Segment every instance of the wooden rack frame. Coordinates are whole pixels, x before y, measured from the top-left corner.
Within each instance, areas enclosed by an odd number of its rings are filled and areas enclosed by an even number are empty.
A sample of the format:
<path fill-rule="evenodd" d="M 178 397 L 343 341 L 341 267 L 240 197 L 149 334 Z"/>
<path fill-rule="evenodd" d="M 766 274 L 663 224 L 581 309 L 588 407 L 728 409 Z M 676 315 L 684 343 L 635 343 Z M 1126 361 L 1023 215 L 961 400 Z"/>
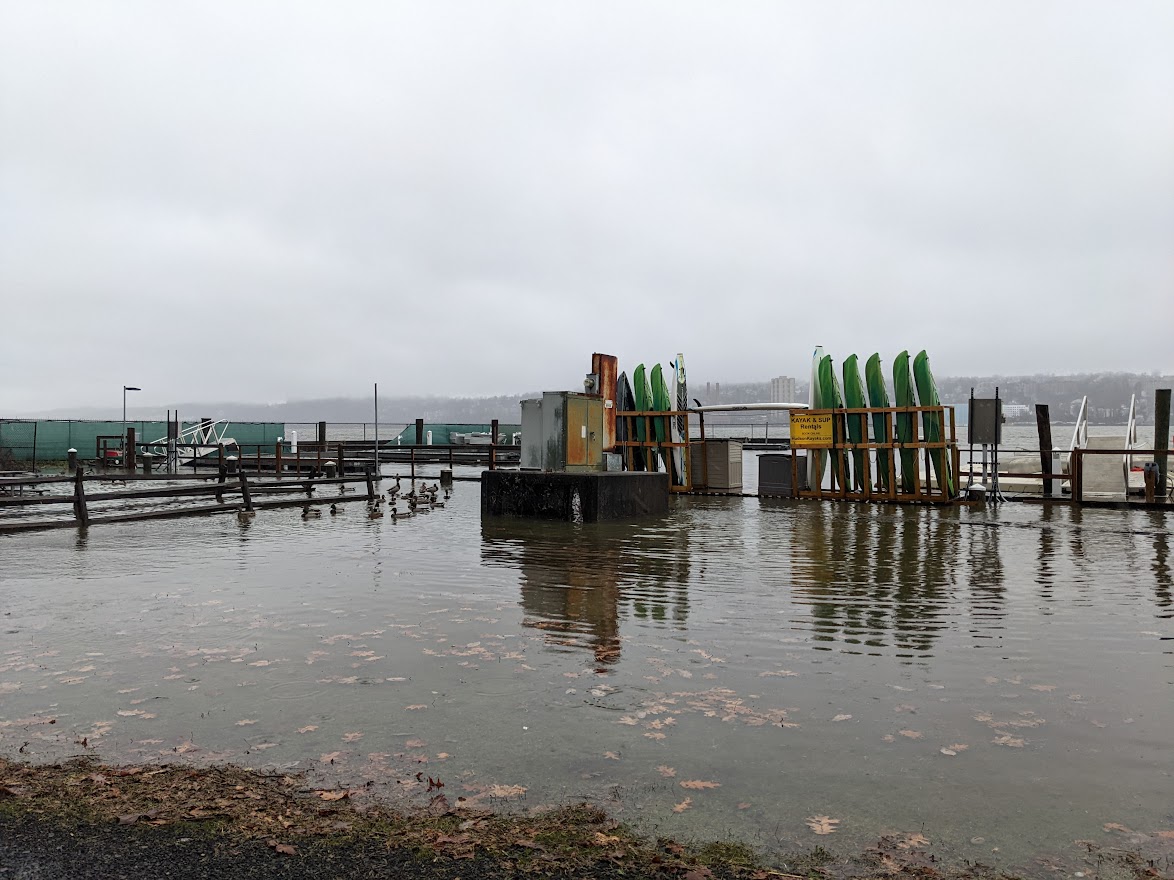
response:
<path fill-rule="evenodd" d="M 852 501 L 913 503 L 952 503 L 958 498 L 959 486 L 960 454 L 956 437 L 955 411 L 953 406 L 907 407 L 804 410 L 807 415 L 832 415 L 833 441 L 831 445 L 792 445 L 792 497 Z M 872 416 L 878 414 L 884 417 L 884 440 L 856 443 L 847 442 L 847 416 L 860 416 L 867 419 L 865 437 L 872 433 Z M 919 466 L 912 475 L 912 491 L 902 490 L 899 480 L 898 455 L 914 449 L 917 459 L 926 467 L 923 481 Z M 846 462 L 853 452 L 865 452 L 863 490 L 855 489 L 840 471 L 839 462 Z M 935 449 L 947 455 L 954 486 L 953 495 L 943 486 L 933 485 L 932 457 Z M 816 485 L 805 490 L 798 490 L 800 478 L 797 453 L 800 449 L 816 457 Z M 924 439 L 922 414 L 938 414 L 944 438 L 938 442 Z M 882 489 L 873 473 L 874 453 L 889 452 L 887 490 Z M 913 440 L 904 443 L 895 439 L 896 416 L 910 416 L 913 429 Z M 822 488 L 825 456 L 832 469 L 832 486 L 827 489 Z"/>
<path fill-rule="evenodd" d="M 670 482 L 670 491 L 678 493 L 684 493 L 692 491 L 690 440 L 688 411 L 661 411 L 617 411 L 615 415 L 617 419 L 627 419 L 629 437 L 635 437 L 637 420 L 643 419 L 646 437 L 652 438 L 655 434 L 654 424 L 656 420 L 663 420 L 665 437 L 671 437 L 671 419 L 682 417 L 685 428 L 681 442 L 666 440 L 660 443 L 656 439 L 616 441 L 615 446 L 623 452 L 625 470 L 632 470 L 634 450 L 651 450 L 654 457 L 657 450 L 671 450 L 677 448 L 684 448 L 682 483 L 673 481 L 672 468 L 668 467 Z M 645 461 L 647 471 L 648 453 L 641 453 L 646 456 Z"/>

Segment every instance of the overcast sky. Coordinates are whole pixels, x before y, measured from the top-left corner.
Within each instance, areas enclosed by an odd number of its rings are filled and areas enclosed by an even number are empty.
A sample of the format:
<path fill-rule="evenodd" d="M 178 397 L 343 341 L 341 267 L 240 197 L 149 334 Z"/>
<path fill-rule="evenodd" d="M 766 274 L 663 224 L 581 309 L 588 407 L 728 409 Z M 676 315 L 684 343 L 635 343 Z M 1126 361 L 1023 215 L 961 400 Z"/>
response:
<path fill-rule="evenodd" d="M 263 402 L 336 395 L 436 393 L 481 394 L 578 387 L 594 349 L 619 354 L 624 369 L 683 353 L 695 380 L 741 381 L 807 373 L 814 344 L 837 356 L 927 348 L 938 375 L 1174 369 L 1174 2 L 1065 2 L 469 3 L 49 3 L 0 0 L 0 416 L 102 402 L 120 407 L 122 384 L 143 386 L 135 405 L 233 399 Z"/>

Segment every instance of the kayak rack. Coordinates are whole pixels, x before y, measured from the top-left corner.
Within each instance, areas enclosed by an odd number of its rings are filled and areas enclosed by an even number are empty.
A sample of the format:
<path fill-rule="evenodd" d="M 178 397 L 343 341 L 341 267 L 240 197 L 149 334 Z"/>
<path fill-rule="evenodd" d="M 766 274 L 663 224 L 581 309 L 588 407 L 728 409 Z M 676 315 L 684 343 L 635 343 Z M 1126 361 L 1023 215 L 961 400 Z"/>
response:
<path fill-rule="evenodd" d="M 792 497 L 867 502 L 947 504 L 957 502 L 960 459 L 953 406 L 933 406 L 808 410 L 792 413 L 791 448 L 812 455 L 811 479 L 800 473 L 799 455 L 792 455 Z M 847 427 L 851 418 L 863 419 L 863 442 L 851 443 Z M 869 440 L 875 415 L 883 419 L 882 437 Z M 935 469 L 948 469 L 947 486 L 940 485 L 933 477 Z M 940 439 L 929 440 L 925 425 L 935 423 Z M 796 419 L 802 419 L 812 430 L 797 430 Z M 902 442 L 897 435 L 907 432 L 910 438 Z M 830 476 L 830 486 L 823 486 L 825 474 Z"/>
<path fill-rule="evenodd" d="M 615 446 L 623 455 L 624 469 L 628 471 L 654 471 L 659 469 L 657 453 L 661 452 L 667 461 L 669 451 L 679 448 L 683 450 L 683 474 L 674 474 L 672 465 L 667 465 L 671 492 L 686 493 L 692 491 L 689 426 L 688 411 L 615 411 L 616 418 L 625 420 L 628 440 L 615 440 Z M 680 419 L 678 424 L 683 426 L 681 441 L 655 440 L 654 433 L 658 423 L 662 426 L 665 438 L 671 437 L 671 424 L 672 419 Z M 636 426 L 642 419 L 646 440 L 638 440 Z M 644 461 L 642 467 L 635 467 L 640 460 Z"/>

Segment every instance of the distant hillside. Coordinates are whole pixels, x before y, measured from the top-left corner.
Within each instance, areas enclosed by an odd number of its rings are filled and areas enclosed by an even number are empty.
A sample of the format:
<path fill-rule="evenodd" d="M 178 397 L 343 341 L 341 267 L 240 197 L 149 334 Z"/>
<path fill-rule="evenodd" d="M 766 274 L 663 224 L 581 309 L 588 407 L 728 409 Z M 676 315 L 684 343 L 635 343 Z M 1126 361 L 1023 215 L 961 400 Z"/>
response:
<path fill-rule="evenodd" d="M 1131 394 L 1136 394 L 1139 422 L 1152 425 L 1154 389 L 1174 387 L 1174 376 L 1153 374 L 1102 373 L 1059 376 L 1038 375 L 1034 376 L 938 377 L 939 394 L 945 403 L 964 407 L 973 386 L 978 397 L 993 396 L 996 385 L 1006 404 L 1049 404 L 1053 420 L 1059 422 L 1074 417 L 1084 394 L 1089 398 L 1090 420 L 1096 423 L 1121 423 L 1126 418 Z M 212 417 L 242 421 L 362 423 L 374 421 L 374 399 L 370 398 L 328 398 L 269 404 L 234 402 L 181 403 L 177 407 L 182 418 Z M 485 397 L 380 397 L 380 422 L 406 423 L 418 418 L 434 422 L 486 423 L 494 419 L 515 421 L 520 417 L 519 400 L 540 395 L 538 391 Z M 693 382 L 689 386 L 689 396 L 706 404 L 766 402 L 770 400 L 770 382 Z M 38 414 L 48 418 L 120 419 L 122 413 L 108 408 L 78 408 Z M 151 407 L 131 407 L 127 410 L 130 419 L 163 418 L 166 411 Z M 780 420 L 779 414 L 742 414 L 737 420 L 774 423 Z M 797 397 L 802 401 L 807 399 L 807 381 L 798 382 Z M 1033 420 L 1033 412 L 1022 418 Z"/>

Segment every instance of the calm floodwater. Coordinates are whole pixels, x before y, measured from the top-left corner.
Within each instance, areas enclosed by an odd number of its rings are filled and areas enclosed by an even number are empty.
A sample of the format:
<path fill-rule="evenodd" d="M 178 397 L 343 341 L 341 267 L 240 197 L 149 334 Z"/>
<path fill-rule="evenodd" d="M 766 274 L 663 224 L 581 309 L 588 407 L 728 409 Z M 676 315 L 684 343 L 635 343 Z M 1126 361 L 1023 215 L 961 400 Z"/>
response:
<path fill-rule="evenodd" d="M 678 499 L 667 518 L 595 527 L 480 520 L 477 483 L 459 483 L 448 507 L 405 521 L 369 520 L 360 501 L 338 516 L 304 521 L 298 509 L 260 512 L 246 523 L 231 515 L 0 538 L 0 754 L 42 760 L 82 752 L 81 737 L 106 760 L 215 760 L 306 769 L 321 784 L 373 782 L 379 794 L 423 804 L 430 798 L 415 773 L 442 779 L 449 798 L 523 809 L 583 797 L 603 801 L 643 829 L 681 836 L 734 836 L 767 849 L 864 848 L 882 834 L 923 834 L 940 856 L 1031 868 L 1035 856 L 1067 852 L 1077 838 L 1110 842 L 1105 822 L 1146 833 L 1174 827 L 1174 588 L 1168 522 L 1161 514 L 1008 505 L 980 512 L 730 499 Z M 841 821 L 836 835 L 816 838 L 804 822 L 822 814 Z"/>

